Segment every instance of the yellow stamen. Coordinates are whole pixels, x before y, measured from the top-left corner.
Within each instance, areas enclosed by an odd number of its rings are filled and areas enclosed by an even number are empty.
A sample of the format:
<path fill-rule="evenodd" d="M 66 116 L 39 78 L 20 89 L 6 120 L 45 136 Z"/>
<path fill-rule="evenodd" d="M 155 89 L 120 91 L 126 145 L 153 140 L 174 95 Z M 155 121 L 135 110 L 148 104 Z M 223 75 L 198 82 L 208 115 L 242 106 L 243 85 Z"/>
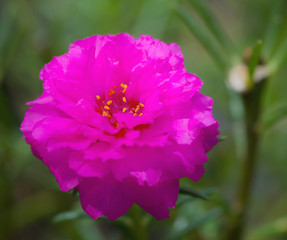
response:
<path fill-rule="evenodd" d="M 142 116 L 143 114 L 144 113 L 140 113 L 139 116 Z"/>
<path fill-rule="evenodd" d="M 139 105 L 138 105 L 135 110 L 135 113 L 137 113 L 140 108 Z"/>
<path fill-rule="evenodd" d="M 97 100 L 99 100 L 101 97 L 98 95 L 96 95 Z"/>
<path fill-rule="evenodd" d="M 144 107 L 144 104 L 140 103 L 139 102 L 140 107 Z"/>
<path fill-rule="evenodd" d="M 107 105 L 111 105 L 112 104 L 112 100 L 109 100 L 107 103 Z"/>
<path fill-rule="evenodd" d="M 123 108 L 122 111 L 123 113 L 126 112 L 127 108 Z"/>
<path fill-rule="evenodd" d="M 117 88 L 117 86 L 114 86 L 114 88 Z"/>
<path fill-rule="evenodd" d="M 103 111 L 102 115 L 107 117 L 110 116 L 107 112 Z"/>
<path fill-rule="evenodd" d="M 126 84 L 122 83 L 121 84 L 120 86 L 123 88 L 122 93 L 125 93 L 128 86 Z"/>
<path fill-rule="evenodd" d="M 110 89 L 109 95 L 113 95 L 115 92 L 115 90 L 114 89 Z"/>
<path fill-rule="evenodd" d="M 109 110 L 111 109 L 107 106 L 104 106 L 104 109 Z"/>
<path fill-rule="evenodd" d="M 123 102 L 125 102 L 126 104 L 127 101 L 125 97 L 122 98 Z"/>

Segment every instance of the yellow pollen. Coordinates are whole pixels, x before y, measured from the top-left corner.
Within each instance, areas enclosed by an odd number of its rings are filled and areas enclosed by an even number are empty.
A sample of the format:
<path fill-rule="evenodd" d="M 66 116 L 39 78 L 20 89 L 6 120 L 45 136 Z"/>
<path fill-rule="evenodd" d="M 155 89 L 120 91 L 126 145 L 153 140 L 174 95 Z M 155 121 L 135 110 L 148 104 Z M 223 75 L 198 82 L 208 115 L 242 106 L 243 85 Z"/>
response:
<path fill-rule="evenodd" d="M 140 105 L 138 105 L 135 110 L 135 113 L 137 113 L 140 107 L 138 106 Z"/>
<path fill-rule="evenodd" d="M 117 88 L 117 86 L 114 86 L 114 88 Z"/>
<path fill-rule="evenodd" d="M 123 113 L 126 112 L 127 108 L 123 108 L 122 111 Z"/>
<path fill-rule="evenodd" d="M 144 107 L 144 104 L 140 103 L 139 104 L 140 107 Z"/>
<path fill-rule="evenodd" d="M 107 105 L 111 105 L 112 104 L 112 100 L 109 100 L 107 103 Z"/>
<path fill-rule="evenodd" d="M 126 84 L 122 83 L 121 84 L 120 86 L 123 88 L 122 93 L 125 93 L 128 86 Z"/>
<path fill-rule="evenodd" d="M 111 109 L 107 106 L 104 106 L 104 109 L 109 110 Z"/>
<path fill-rule="evenodd" d="M 123 102 L 125 102 L 126 104 L 127 101 L 125 97 L 122 98 Z"/>
<path fill-rule="evenodd" d="M 99 100 L 101 97 L 98 95 L 96 95 L 97 100 Z"/>
<path fill-rule="evenodd" d="M 110 116 L 107 112 L 103 111 L 102 115 L 108 117 Z"/>
<path fill-rule="evenodd" d="M 115 92 L 115 90 L 114 89 L 110 89 L 109 95 L 113 95 Z"/>
<path fill-rule="evenodd" d="M 142 116 L 143 114 L 144 113 L 140 113 L 139 116 Z"/>

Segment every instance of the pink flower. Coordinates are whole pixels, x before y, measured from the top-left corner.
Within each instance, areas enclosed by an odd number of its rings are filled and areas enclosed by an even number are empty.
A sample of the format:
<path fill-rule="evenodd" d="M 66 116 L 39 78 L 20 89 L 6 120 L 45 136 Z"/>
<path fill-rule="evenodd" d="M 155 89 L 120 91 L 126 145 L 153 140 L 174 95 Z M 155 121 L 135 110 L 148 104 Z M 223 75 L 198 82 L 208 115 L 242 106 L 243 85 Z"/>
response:
<path fill-rule="evenodd" d="M 169 208 L 174 208 L 179 190 L 179 178 L 188 177 L 194 181 L 200 180 L 204 172 L 203 164 L 208 160 L 206 153 L 217 143 L 218 123 L 212 116 L 212 99 L 198 92 L 203 84 L 198 77 L 185 71 L 183 56 L 177 44 L 166 44 L 149 36 L 143 35 L 138 40 L 127 34 L 101 36 L 97 35 L 72 43 L 67 54 L 54 58 L 41 70 L 40 77 L 43 81 L 44 90 L 42 96 L 28 104 L 32 105 L 26 112 L 21 129 L 34 154 L 44 162 L 55 176 L 62 190 L 67 191 L 74 188 L 79 191 L 82 207 L 93 219 L 106 215 L 110 220 L 114 220 L 128 211 L 134 202 L 156 218 L 163 219 L 169 217 Z"/>

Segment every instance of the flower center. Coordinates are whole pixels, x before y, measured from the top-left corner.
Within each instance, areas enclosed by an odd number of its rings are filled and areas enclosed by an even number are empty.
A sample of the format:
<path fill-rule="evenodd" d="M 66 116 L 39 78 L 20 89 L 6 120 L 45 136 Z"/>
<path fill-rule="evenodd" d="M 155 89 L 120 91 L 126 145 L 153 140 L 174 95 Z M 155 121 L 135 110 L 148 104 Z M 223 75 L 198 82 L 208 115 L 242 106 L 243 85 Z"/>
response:
<path fill-rule="evenodd" d="M 144 104 L 138 101 L 126 99 L 125 95 L 128 85 L 121 82 L 120 86 L 115 86 L 109 90 L 108 96 L 102 95 L 103 96 L 98 95 L 96 96 L 96 100 L 98 107 L 96 111 L 103 116 L 108 117 L 114 126 L 118 127 L 119 125 L 113 117 L 113 114 L 116 113 L 120 112 L 129 114 L 133 114 L 133 116 L 137 116 L 139 117 L 143 115 L 143 112 Z"/>

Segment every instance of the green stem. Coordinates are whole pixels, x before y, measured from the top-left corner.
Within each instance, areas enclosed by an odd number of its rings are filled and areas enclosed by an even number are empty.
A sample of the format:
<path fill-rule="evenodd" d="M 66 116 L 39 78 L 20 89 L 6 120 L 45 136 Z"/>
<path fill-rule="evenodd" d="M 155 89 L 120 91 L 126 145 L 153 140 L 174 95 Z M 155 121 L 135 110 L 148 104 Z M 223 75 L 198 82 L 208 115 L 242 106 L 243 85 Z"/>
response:
<path fill-rule="evenodd" d="M 245 126 L 247 146 L 246 152 L 243 163 L 242 174 L 240 179 L 240 183 L 236 201 L 234 203 L 232 216 L 227 233 L 227 240 L 239 240 L 243 239 L 244 228 L 244 224 L 247 216 L 251 190 L 252 188 L 253 180 L 256 168 L 256 157 L 259 140 L 260 136 L 256 128 L 256 124 L 258 121 L 261 111 L 260 100 L 263 88 L 266 80 L 264 80 L 258 84 L 250 91 L 241 95 L 242 99 L 244 108 L 245 116 Z"/>
<path fill-rule="evenodd" d="M 134 239 L 137 240 L 148 240 L 147 230 L 146 229 L 146 224 L 145 220 L 142 215 L 141 213 L 141 209 L 137 206 L 134 206 L 132 210 L 132 226 L 134 234 Z"/>

